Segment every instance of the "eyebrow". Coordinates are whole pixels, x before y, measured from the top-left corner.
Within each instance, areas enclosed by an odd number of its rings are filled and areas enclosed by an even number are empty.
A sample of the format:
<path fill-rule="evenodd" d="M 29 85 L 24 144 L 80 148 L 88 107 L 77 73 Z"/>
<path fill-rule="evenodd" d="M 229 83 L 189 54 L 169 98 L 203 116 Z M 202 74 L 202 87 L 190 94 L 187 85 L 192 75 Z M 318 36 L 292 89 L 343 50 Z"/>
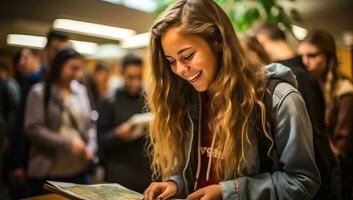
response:
<path fill-rule="evenodd" d="M 192 47 L 188 47 L 184 48 L 178 51 L 177 54 L 180 54 L 187 50 L 191 48 Z"/>
<path fill-rule="evenodd" d="M 191 48 L 192 47 L 186 47 L 184 48 L 179 50 L 177 53 L 179 55 L 185 51 Z M 165 57 L 168 57 L 173 58 L 171 56 L 165 55 Z"/>

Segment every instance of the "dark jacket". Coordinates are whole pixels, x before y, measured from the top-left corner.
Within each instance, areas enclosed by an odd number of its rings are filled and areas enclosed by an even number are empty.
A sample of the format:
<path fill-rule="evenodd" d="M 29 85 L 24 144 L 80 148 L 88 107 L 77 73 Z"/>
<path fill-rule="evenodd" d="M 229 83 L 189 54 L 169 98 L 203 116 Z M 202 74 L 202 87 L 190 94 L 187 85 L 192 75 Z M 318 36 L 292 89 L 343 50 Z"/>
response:
<path fill-rule="evenodd" d="M 15 114 L 17 110 L 20 100 L 20 90 L 19 86 L 16 81 L 10 78 L 3 80 L 0 81 L 0 112 L 2 115 L 5 124 L 4 125 L 4 131 L 6 131 L 6 134 L 10 134 L 11 130 L 10 129 L 14 122 Z"/>
<path fill-rule="evenodd" d="M 116 182 L 139 192 L 143 192 L 149 184 L 151 180 L 151 174 L 149 162 L 146 153 L 144 149 L 145 145 L 145 141 L 144 137 L 131 141 L 123 141 L 116 136 L 115 128 L 125 122 L 134 114 L 144 112 L 144 103 L 142 95 L 132 96 L 124 89 L 117 89 L 115 92 L 104 98 L 99 108 L 98 130 L 98 141 L 101 158 L 102 163 L 105 169 L 105 180 L 109 182 Z"/>
<path fill-rule="evenodd" d="M 31 87 L 36 83 L 40 82 L 41 78 L 40 72 L 36 72 L 24 78 L 20 84 L 21 94 L 19 106 L 16 114 L 13 128 L 12 133 L 10 137 L 10 157 L 12 158 L 10 161 L 11 168 L 14 169 L 21 168 L 26 170 L 27 168 L 28 157 L 29 147 L 29 143 L 25 136 L 24 129 L 24 118 L 26 107 L 27 98 Z"/>
<path fill-rule="evenodd" d="M 313 127 L 317 127 L 320 131 L 324 132 L 325 128 L 325 102 L 323 94 L 320 86 L 318 82 L 306 69 L 304 65 L 300 56 L 298 56 L 291 59 L 279 61 L 276 61 L 290 68 L 296 77 L 298 84 L 298 91 L 301 93 L 307 108 Z"/>
<path fill-rule="evenodd" d="M 327 128 L 333 142 L 339 150 L 346 154 L 353 163 L 353 122 L 352 124 L 353 118 L 353 85 L 351 81 L 347 79 L 340 79 L 337 83 L 337 89 L 333 98 L 333 106 L 329 113 L 328 112 Z"/>

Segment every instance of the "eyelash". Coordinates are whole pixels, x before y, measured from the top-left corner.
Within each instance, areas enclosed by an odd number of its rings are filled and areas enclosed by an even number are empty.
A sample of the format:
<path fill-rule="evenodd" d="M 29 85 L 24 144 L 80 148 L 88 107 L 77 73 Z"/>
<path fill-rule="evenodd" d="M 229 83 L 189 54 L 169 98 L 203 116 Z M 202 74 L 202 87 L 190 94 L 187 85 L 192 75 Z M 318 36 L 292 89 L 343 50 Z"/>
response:
<path fill-rule="evenodd" d="M 175 64 L 177 62 L 175 60 L 172 62 L 169 61 L 169 63 L 171 66 Z"/>
<path fill-rule="evenodd" d="M 195 53 L 196 52 L 193 53 L 188 56 L 183 58 L 185 61 L 190 61 L 193 57 Z M 176 60 L 175 60 L 172 62 L 168 61 L 171 66 L 175 64 L 176 64 Z"/>
<path fill-rule="evenodd" d="M 193 53 L 186 57 L 184 57 L 184 60 L 190 61 L 193 57 L 195 53 L 194 51 Z"/>

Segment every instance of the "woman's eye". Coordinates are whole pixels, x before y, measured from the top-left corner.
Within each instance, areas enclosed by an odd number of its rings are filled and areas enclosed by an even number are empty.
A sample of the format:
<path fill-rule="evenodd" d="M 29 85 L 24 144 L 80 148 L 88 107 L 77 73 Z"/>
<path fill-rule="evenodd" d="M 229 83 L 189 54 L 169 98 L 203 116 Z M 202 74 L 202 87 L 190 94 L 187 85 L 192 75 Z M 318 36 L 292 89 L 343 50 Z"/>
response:
<path fill-rule="evenodd" d="M 176 63 L 175 59 L 174 61 L 169 61 L 169 63 L 171 66 L 176 64 Z"/>
<path fill-rule="evenodd" d="M 189 61 L 192 59 L 195 53 L 196 52 L 193 53 L 188 56 L 184 57 L 184 60 Z"/>

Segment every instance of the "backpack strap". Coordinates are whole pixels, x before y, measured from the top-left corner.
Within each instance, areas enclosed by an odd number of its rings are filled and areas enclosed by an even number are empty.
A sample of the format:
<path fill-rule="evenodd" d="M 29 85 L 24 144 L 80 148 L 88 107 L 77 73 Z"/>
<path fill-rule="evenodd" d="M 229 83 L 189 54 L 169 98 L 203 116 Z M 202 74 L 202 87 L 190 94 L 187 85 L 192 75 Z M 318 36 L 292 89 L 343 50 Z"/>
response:
<path fill-rule="evenodd" d="M 257 126 L 257 130 L 258 148 L 260 160 L 260 172 L 272 172 L 273 170 L 273 161 L 267 154 L 268 151 L 271 146 L 271 143 L 265 136 L 262 132 L 261 120 L 258 119 L 256 123 L 258 124 Z M 267 83 L 267 88 L 268 92 L 266 92 L 263 98 L 263 101 L 265 105 L 266 109 L 266 122 L 267 126 L 269 129 L 269 133 L 272 138 L 274 128 L 275 126 L 275 116 L 276 116 L 272 108 L 273 106 L 273 101 L 272 99 L 274 91 L 276 87 L 279 83 L 283 82 L 283 80 L 274 78 L 270 78 Z"/>

